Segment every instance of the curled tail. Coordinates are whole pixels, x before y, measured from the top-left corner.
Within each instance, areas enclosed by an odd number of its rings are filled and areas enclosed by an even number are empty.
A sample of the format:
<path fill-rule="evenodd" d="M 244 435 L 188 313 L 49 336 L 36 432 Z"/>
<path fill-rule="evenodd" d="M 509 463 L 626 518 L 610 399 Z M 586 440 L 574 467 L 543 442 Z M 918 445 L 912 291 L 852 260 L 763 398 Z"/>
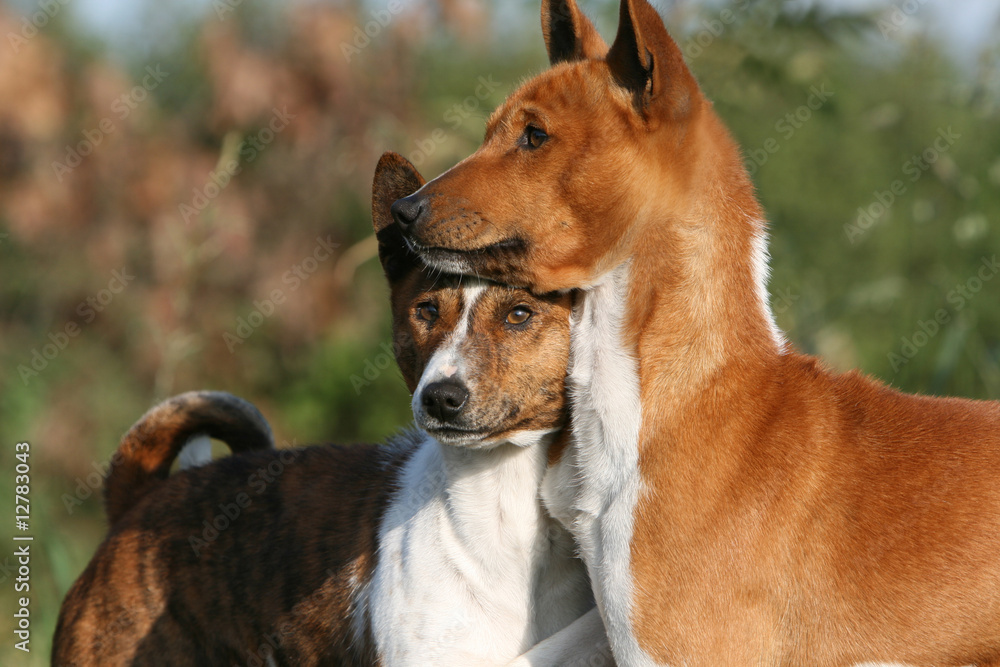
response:
<path fill-rule="evenodd" d="M 205 436 L 224 441 L 234 453 L 239 453 L 274 448 L 273 437 L 267 421 L 251 403 L 225 392 L 197 391 L 178 395 L 155 406 L 139 419 L 124 436 L 112 459 L 104 490 L 106 515 L 112 526 L 134 505 L 168 476 L 173 462 L 184 449 L 182 464 L 203 463 L 210 457 Z M 201 446 L 202 455 L 189 458 L 190 445 Z"/>

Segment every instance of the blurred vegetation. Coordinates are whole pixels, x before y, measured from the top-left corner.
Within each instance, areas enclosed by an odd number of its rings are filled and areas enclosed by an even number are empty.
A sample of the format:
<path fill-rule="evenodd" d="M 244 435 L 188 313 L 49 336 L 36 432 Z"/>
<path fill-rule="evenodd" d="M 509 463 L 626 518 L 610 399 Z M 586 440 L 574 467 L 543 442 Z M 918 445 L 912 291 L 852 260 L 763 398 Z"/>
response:
<path fill-rule="evenodd" d="M 2 664 L 44 664 L 60 600 L 105 532 L 99 493 L 85 481 L 111 454 L 122 432 L 155 401 L 195 387 L 224 389 L 250 399 L 269 417 L 281 442 L 379 440 L 409 422 L 408 397 L 394 364 L 386 368 L 383 345 L 389 341 L 386 292 L 370 239 L 370 178 L 381 151 L 399 150 L 433 176 L 476 149 L 486 116 L 520 80 L 546 66 L 535 1 L 501 5 L 455 0 L 408 3 L 386 15 L 388 3 L 316 5 L 217 2 L 194 22 L 176 21 L 168 40 L 151 28 L 148 42 L 123 56 L 59 15 L 30 39 L 0 47 L 0 434 L 4 507 L 13 508 L 14 442 L 32 442 L 32 654 L 13 651 L 11 611 L 0 616 Z M 680 2 L 667 18 L 698 77 L 743 146 L 772 227 L 772 294 L 779 323 L 798 347 L 842 368 L 858 367 L 904 390 L 1000 398 L 1000 279 L 977 283 L 977 272 L 1000 251 L 1000 47 L 988 47 L 973 66 L 958 66 L 918 28 L 882 37 L 879 14 L 846 16 L 794 10 L 781 1 L 709 6 Z M 616 1 L 583 2 L 609 38 L 614 34 Z M 3 609 L 13 610 L 10 539 L 0 550 Z M 0 5 L 0 35 L 22 34 L 22 16 Z M 882 215 L 858 218 L 891 196 L 893 200 Z M 935 159 L 915 171 L 912 158 L 929 150 Z M 953 137 L 946 149 L 934 149 L 940 131 Z M 241 169 L 232 176 L 218 171 L 235 162 Z"/>

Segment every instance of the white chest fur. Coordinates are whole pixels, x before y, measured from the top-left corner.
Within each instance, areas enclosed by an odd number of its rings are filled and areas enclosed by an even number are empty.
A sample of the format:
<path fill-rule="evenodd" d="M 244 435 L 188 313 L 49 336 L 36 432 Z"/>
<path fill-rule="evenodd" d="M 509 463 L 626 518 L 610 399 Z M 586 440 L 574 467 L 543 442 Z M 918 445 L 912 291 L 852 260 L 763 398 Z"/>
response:
<path fill-rule="evenodd" d="M 622 330 L 629 280 L 629 266 L 625 264 L 612 271 L 602 282 L 584 293 L 573 314 L 569 383 L 572 406 L 573 441 L 560 463 L 550 471 L 543 483 L 543 496 L 550 513 L 570 528 L 581 549 L 591 577 L 597 601 L 619 664 L 642 666 L 655 664 L 636 642 L 630 623 L 634 586 L 631 575 L 631 546 L 634 512 L 641 488 L 638 466 L 638 441 L 641 424 L 638 363 L 634 354 L 622 345 Z"/>
<path fill-rule="evenodd" d="M 539 499 L 539 486 L 546 467 L 546 447 L 539 445 L 523 447 L 504 445 L 491 450 L 470 450 L 442 445 L 429 437 L 420 443 L 401 474 L 401 487 L 382 521 L 378 562 L 367 596 L 367 607 L 371 613 L 376 644 L 385 665 L 503 665 L 583 614 L 592 604 L 589 586 L 569 535 L 546 514 Z"/>

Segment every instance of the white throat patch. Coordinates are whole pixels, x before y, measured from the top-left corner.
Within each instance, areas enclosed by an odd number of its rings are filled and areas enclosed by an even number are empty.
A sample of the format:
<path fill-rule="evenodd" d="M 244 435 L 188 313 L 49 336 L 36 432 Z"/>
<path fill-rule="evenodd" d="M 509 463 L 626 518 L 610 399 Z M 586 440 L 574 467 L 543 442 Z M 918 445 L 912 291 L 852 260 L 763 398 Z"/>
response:
<path fill-rule="evenodd" d="M 621 338 L 631 270 L 627 262 L 612 271 L 599 283 L 583 293 L 571 319 L 571 351 L 568 378 L 573 409 L 572 418 L 573 441 L 558 465 L 549 473 L 543 491 L 551 513 L 568 524 L 581 549 L 618 663 L 642 667 L 655 664 L 640 647 L 630 628 L 634 589 L 631 573 L 631 545 L 635 508 L 642 489 L 638 466 L 638 447 L 642 416 L 638 364 L 634 351 L 624 348 Z M 556 487 L 572 488 L 571 494 Z"/>

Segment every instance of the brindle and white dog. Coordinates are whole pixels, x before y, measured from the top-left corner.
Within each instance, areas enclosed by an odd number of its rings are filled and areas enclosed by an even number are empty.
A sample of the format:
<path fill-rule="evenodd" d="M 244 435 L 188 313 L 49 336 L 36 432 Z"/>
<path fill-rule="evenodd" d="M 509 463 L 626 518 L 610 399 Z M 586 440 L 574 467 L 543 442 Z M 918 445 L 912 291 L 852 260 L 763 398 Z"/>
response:
<path fill-rule="evenodd" d="M 546 469 L 561 455 L 557 440 L 566 420 L 564 385 L 569 346 L 570 294 L 536 295 L 490 283 L 431 274 L 410 254 L 389 213 L 391 202 L 414 191 L 424 182 L 408 162 L 392 156 L 380 162 L 372 192 L 381 263 L 390 282 L 397 360 L 411 392 L 418 431 L 397 438 L 388 445 L 322 446 L 274 451 L 268 426 L 253 407 L 224 393 L 188 393 L 155 407 L 125 435 L 107 482 L 108 536 L 64 601 L 55 637 L 54 665 L 506 665 L 600 665 L 611 661 L 584 568 L 569 536 L 543 509 L 539 491 Z M 172 461 L 198 433 L 225 440 L 239 455 L 168 476 Z"/>

